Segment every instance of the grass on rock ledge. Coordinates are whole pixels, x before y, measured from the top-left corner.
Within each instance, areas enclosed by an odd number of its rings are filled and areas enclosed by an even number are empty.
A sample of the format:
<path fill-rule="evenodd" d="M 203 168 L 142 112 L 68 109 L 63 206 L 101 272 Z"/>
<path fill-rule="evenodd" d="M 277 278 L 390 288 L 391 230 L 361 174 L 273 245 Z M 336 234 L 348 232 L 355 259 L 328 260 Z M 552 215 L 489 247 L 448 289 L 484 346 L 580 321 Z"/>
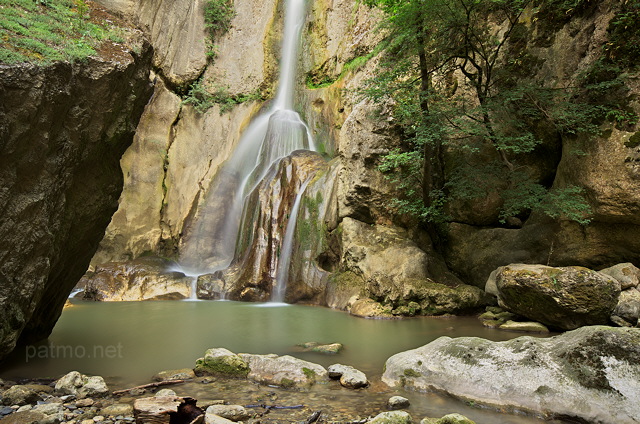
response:
<path fill-rule="evenodd" d="M 102 42 L 121 43 L 125 41 L 125 30 L 117 26 L 109 15 L 89 1 L 79 0 L 0 0 L 0 62 L 12 64 L 25 62 L 46 63 L 63 60 L 72 61 L 81 61 L 89 56 L 95 55 Z"/>

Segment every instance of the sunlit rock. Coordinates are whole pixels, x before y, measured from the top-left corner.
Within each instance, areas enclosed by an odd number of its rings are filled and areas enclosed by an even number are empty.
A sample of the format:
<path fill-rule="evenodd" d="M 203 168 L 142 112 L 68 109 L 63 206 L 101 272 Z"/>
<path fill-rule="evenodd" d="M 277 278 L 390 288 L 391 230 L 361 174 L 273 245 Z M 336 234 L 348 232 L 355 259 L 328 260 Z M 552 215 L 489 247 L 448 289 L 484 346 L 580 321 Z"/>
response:
<path fill-rule="evenodd" d="M 55 384 L 55 391 L 60 394 L 65 395 L 73 395 L 80 399 L 88 397 L 104 396 L 109 392 L 108 388 L 103 378 L 99 376 L 86 376 L 76 371 L 72 371 L 56 381 Z"/>
<path fill-rule="evenodd" d="M 630 263 L 622 263 L 600 270 L 599 272 L 614 278 L 620 282 L 622 291 L 623 290 L 639 286 L 640 281 L 640 269 Z"/>
<path fill-rule="evenodd" d="M 369 384 L 367 377 L 364 373 L 350 366 L 339 364 L 335 364 L 328 367 L 328 376 L 333 379 L 339 379 L 342 386 L 353 389 L 365 387 Z"/>
<path fill-rule="evenodd" d="M 206 410 L 207 415 L 211 414 L 216 415 L 221 417 L 235 422 L 245 420 L 251 417 L 251 413 L 241 405 L 210 405 Z"/>
<path fill-rule="evenodd" d="M 420 391 L 433 390 L 442 391 L 466 400 L 501 408 L 527 410 L 549 417 L 561 416 L 574 417 L 593 423 L 631 422 L 640 415 L 640 405 L 637 401 L 637 395 L 640 391 L 640 332 L 636 329 L 595 326 L 585 327 L 548 339 L 525 336 L 505 342 L 492 342 L 484 339 L 467 337 L 454 339 L 442 337 L 422 347 L 395 355 L 387 360 L 382 380 L 391 386 Z"/>
<path fill-rule="evenodd" d="M 244 359 L 230 351 L 223 348 L 212 348 L 207 350 L 204 357 L 198 359 L 194 370 L 197 375 L 217 375 L 240 378 L 246 377 L 250 370 L 248 362 Z"/>
<path fill-rule="evenodd" d="M 366 422 L 369 424 L 413 424 L 413 420 L 409 413 L 402 411 L 392 411 L 388 412 L 384 412 L 377 415 L 372 419 Z"/>

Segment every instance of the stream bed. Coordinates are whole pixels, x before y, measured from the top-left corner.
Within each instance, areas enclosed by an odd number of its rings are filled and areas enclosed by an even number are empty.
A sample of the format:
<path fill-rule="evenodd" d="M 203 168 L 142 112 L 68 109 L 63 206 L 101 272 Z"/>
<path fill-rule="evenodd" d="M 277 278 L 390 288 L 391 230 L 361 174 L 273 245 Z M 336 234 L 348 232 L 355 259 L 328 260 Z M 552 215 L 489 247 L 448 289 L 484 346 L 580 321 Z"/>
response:
<path fill-rule="evenodd" d="M 72 305 L 66 308 L 48 340 L 36 345 L 19 348 L 1 365 L 0 377 L 6 379 L 35 378 L 56 378 L 72 370 L 105 377 L 112 390 L 148 383 L 155 373 L 167 369 L 192 368 L 208 348 L 223 347 L 237 353 L 244 353 L 290 355 L 326 366 L 336 363 L 350 365 L 366 373 L 372 384 L 368 389 L 352 391 L 335 384 L 317 385 L 309 392 L 288 391 L 239 381 L 224 383 L 219 381 L 211 385 L 192 383 L 175 390 L 180 394 L 196 397 L 222 399 L 243 404 L 253 403 L 275 391 L 280 403 L 317 403 L 319 408 L 330 403 L 333 410 L 360 408 L 345 414 L 363 416 L 384 411 L 385 400 L 397 392 L 413 401 L 409 411 L 415 418 L 440 416 L 459 411 L 480 423 L 529 424 L 544 422 L 536 418 L 503 414 L 481 409 L 440 395 L 393 391 L 379 381 L 386 359 L 396 353 L 421 346 L 441 336 L 457 337 L 475 336 L 497 341 L 509 339 L 523 335 L 485 328 L 476 317 L 426 317 L 398 320 L 377 320 L 356 318 L 345 313 L 321 307 L 267 303 L 261 304 L 221 301 L 87 302 L 72 300 Z M 340 342 L 346 347 L 337 355 L 303 352 L 295 345 L 310 341 L 325 343 Z"/>

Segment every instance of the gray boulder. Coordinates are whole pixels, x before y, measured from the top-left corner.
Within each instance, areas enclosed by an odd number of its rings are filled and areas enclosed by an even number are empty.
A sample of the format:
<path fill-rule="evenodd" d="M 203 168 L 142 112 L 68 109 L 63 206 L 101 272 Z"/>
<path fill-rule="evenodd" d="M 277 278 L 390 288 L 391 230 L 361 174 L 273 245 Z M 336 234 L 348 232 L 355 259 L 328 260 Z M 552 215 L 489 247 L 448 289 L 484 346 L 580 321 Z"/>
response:
<path fill-rule="evenodd" d="M 407 412 L 403 411 L 392 411 L 388 412 L 384 412 L 379 414 L 366 423 L 371 424 L 412 424 L 413 422 L 412 418 Z"/>
<path fill-rule="evenodd" d="M 215 415 L 235 422 L 244 420 L 250 418 L 251 414 L 247 409 L 240 405 L 210 405 L 206 410 L 206 415 Z"/>
<path fill-rule="evenodd" d="M 530 411 L 550 418 L 559 416 L 574 417 L 592 423 L 633 423 L 640 415 L 640 403 L 637 398 L 640 391 L 640 332 L 636 329 L 593 326 L 578 329 L 555 337 L 543 339 L 526 336 L 504 342 L 495 342 L 470 337 L 453 339 L 442 337 L 423 347 L 394 355 L 387 361 L 382 379 L 387 384 L 419 391 L 438 390 L 480 404 Z"/>
<path fill-rule="evenodd" d="M 237 377 L 242 378 L 246 377 L 249 372 L 249 367 L 246 361 L 234 353 L 224 348 L 213 348 L 206 351 L 203 358 L 199 358 L 196 362 L 195 373 L 198 375 L 220 375 L 230 377 Z"/>
<path fill-rule="evenodd" d="M 619 300 L 613 312 L 613 315 L 617 316 L 634 325 L 638 322 L 640 315 L 640 291 L 634 288 L 630 288 L 621 292 Z"/>
<path fill-rule="evenodd" d="M 104 396 L 104 395 L 108 394 L 109 390 L 103 378 L 99 376 L 90 377 L 82 374 L 76 371 L 72 371 L 56 381 L 55 388 L 56 392 L 63 395 L 73 395 L 80 399 L 88 397 Z"/>
<path fill-rule="evenodd" d="M 350 366 L 339 364 L 335 364 L 328 367 L 328 376 L 333 379 L 339 379 L 342 386 L 353 389 L 365 387 L 369 384 L 367 377 L 364 373 Z"/>
<path fill-rule="evenodd" d="M 318 381 L 327 379 L 327 370 L 323 367 L 317 364 L 298 359 L 288 355 L 280 356 L 274 354 L 266 355 L 240 354 L 239 356 L 247 363 L 250 370 L 247 377 L 262 384 L 272 384 L 287 388 L 305 388 L 314 384 Z"/>
<path fill-rule="evenodd" d="M 56 424 L 64 421 L 64 408 L 62 403 L 44 403 L 46 404 L 37 405 L 29 411 L 36 413 L 41 413 L 45 415 L 44 419 L 39 420 L 37 424 Z"/>
<path fill-rule="evenodd" d="M 620 283 L 611 277 L 582 267 L 563 267 L 557 268 L 540 265 L 513 264 L 504 267 L 497 273 L 496 282 L 498 293 L 498 303 L 505 309 L 549 326 L 566 330 L 571 330 L 586 325 L 607 324 L 613 310 L 617 304 L 620 293 Z"/>
<path fill-rule="evenodd" d="M 402 409 L 406 408 L 410 406 L 410 402 L 407 398 L 400 396 L 393 396 L 388 400 L 387 405 L 389 408 L 394 410 L 398 409 Z"/>
<path fill-rule="evenodd" d="M 2 393 L 2 403 L 9 406 L 16 405 L 35 404 L 36 402 L 41 400 L 41 398 L 36 391 L 28 387 L 21 385 L 15 385 L 8 389 Z"/>
<path fill-rule="evenodd" d="M 622 290 L 638 286 L 640 282 L 640 271 L 637 267 L 630 263 L 621 263 L 605 269 L 600 270 L 599 272 L 606 275 L 610 276 L 614 278 L 620 282 Z"/>

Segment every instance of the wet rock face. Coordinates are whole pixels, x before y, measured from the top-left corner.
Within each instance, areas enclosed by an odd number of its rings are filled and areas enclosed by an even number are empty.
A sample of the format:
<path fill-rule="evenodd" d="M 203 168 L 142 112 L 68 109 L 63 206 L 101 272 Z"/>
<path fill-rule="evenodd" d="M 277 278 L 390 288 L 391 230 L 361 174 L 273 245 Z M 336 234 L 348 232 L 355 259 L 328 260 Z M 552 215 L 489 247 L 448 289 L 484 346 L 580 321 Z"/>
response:
<path fill-rule="evenodd" d="M 540 265 L 513 264 L 499 269 L 496 279 L 499 304 L 510 311 L 550 326 L 566 330 L 571 330 L 586 325 L 607 324 L 613 310 L 617 305 L 620 292 L 620 283 L 611 277 L 580 267 L 565 267 L 557 268 Z"/>
<path fill-rule="evenodd" d="M 128 262 L 112 262 L 96 267 L 94 271 L 86 273 L 77 285 L 83 289 L 81 297 L 88 300 L 103 301 L 129 301 L 152 300 L 179 300 L 191 297 L 192 285 L 192 279 L 179 272 L 170 272 L 169 268 L 175 263 L 163 259 L 147 257 Z"/>
<path fill-rule="evenodd" d="M 31 65 L 0 66 L 0 216 L 0 308 L 4 311 L 0 319 L 0 358 L 12 350 L 20 336 L 26 341 L 43 338 L 49 334 L 61 312 L 67 296 L 85 270 L 117 205 L 117 200 L 122 188 L 122 175 L 119 165 L 120 156 L 131 142 L 137 122 L 151 93 L 148 77 L 152 51 L 145 45 L 138 48 L 139 54 L 130 51 L 108 60 L 91 58 L 84 64 L 56 63 L 46 67 Z"/>
<path fill-rule="evenodd" d="M 415 390 L 440 390 L 471 401 L 495 406 L 528 410 L 550 417 L 576 417 L 591 423 L 632 423 L 640 414 L 640 405 L 637 401 L 640 377 L 640 331 L 633 329 L 594 326 L 586 327 L 547 339 L 523 337 L 505 342 L 493 342 L 477 338 L 457 338 L 442 337 L 423 347 L 395 355 L 387 361 L 383 381 L 388 384 Z"/>

